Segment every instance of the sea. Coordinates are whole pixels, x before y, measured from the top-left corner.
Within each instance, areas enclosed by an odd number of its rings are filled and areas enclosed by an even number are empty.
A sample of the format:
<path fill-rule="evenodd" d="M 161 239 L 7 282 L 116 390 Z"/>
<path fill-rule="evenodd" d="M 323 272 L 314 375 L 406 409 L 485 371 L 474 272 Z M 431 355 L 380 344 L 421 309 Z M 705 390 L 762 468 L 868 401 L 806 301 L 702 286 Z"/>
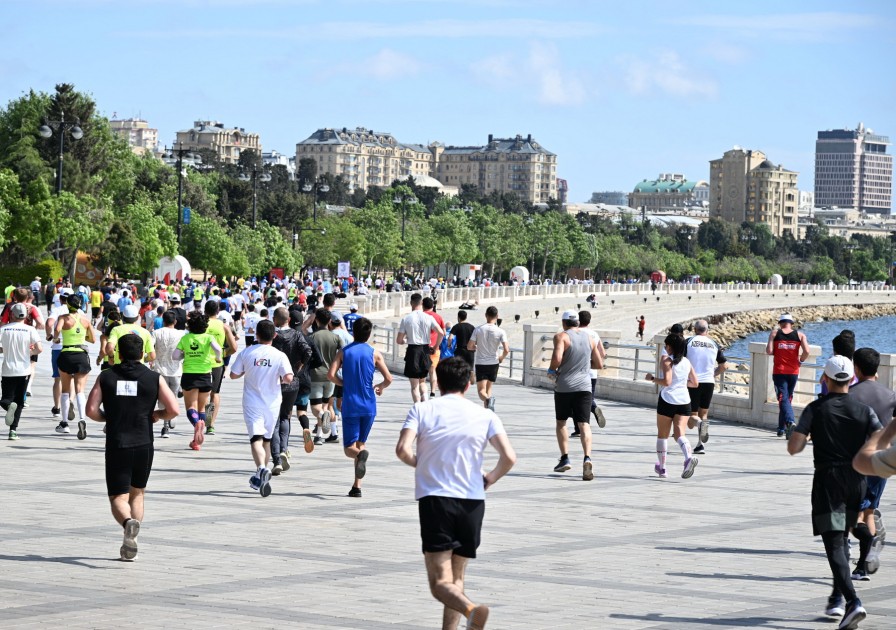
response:
<path fill-rule="evenodd" d="M 832 355 L 832 339 L 845 329 L 853 330 L 856 340 L 856 348 L 871 347 L 883 354 L 896 353 L 896 316 L 887 316 L 864 320 L 833 320 L 805 323 L 800 329 L 807 337 L 810 345 L 819 345 L 822 350 L 820 359 L 826 359 Z M 749 358 L 748 343 L 753 342 L 767 343 L 769 331 L 759 331 L 735 342 L 725 350 L 726 357 Z"/>

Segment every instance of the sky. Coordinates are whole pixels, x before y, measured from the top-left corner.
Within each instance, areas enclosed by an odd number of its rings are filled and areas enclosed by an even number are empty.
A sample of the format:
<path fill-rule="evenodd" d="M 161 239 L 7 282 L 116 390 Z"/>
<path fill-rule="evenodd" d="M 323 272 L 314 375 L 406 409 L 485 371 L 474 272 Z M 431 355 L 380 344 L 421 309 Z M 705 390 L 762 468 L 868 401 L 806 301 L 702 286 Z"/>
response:
<path fill-rule="evenodd" d="M 68 82 L 93 96 L 104 116 L 141 117 L 160 130 L 160 144 L 171 145 L 177 130 L 191 127 L 194 120 L 214 120 L 260 134 L 263 149 L 294 155 L 295 145 L 321 127 L 364 127 L 391 133 L 401 142 L 483 145 L 489 133 L 501 138 L 528 134 L 558 156 L 558 176 L 569 180 L 569 202 L 586 202 L 593 191 L 631 190 L 639 181 L 674 171 L 694 180 L 709 179 L 709 162 L 734 146 L 764 151 L 771 160 L 799 173 L 799 188 L 813 190 L 814 141 L 818 130 L 856 127 L 860 121 L 880 134 L 896 137 L 896 3 L 890 0 L 721 2 L 715 1 L 455 0 L 1 0 L 0 5 L 0 107 L 30 90 L 52 92 L 56 83 Z"/>

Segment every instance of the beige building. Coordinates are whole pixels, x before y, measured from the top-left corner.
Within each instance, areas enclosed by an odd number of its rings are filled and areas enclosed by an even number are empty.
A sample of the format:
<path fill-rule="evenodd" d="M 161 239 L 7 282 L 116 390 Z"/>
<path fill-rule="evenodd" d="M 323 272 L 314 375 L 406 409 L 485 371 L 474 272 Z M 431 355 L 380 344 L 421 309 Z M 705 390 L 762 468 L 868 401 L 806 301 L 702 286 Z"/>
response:
<path fill-rule="evenodd" d="M 412 176 L 418 181 L 426 181 L 432 186 L 437 181 L 445 192 L 459 190 L 463 184 L 474 184 L 484 195 L 494 191 L 513 192 L 530 203 L 540 203 L 557 196 L 556 155 L 539 146 L 530 135 L 525 138 L 519 135 L 511 139 L 496 139 L 489 134 L 487 146 L 447 147 L 436 141 L 428 145 L 400 143 L 389 133 L 375 132 L 361 127 L 353 129 L 321 128 L 296 146 L 296 161 L 311 157 L 317 164 L 319 172 L 342 176 L 348 183 L 351 190 L 373 186 L 388 187 L 395 180 L 402 180 Z"/>
<path fill-rule="evenodd" d="M 725 153 L 722 158 L 710 161 L 710 216 L 737 223 L 766 223 L 777 237 L 789 232 L 796 238 L 800 237 L 798 226 L 798 214 L 799 192 L 797 186 L 798 173 L 784 169 L 768 160 L 763 152 L 735 148 Z"/>
<path fill-rule="evenodd" d="M 110 127 L 115 134 L 127 141 L 131 149 L 135 154 L 140 155 L 147 152 L 151 153 L 156 151 L 158 146 L 158 130 L 154 128 L 150 128 L 147 121 L 137 118 L 131 118 L 127 119 L 116 119 L 110 120 Z"/>
<path fill-rule="evenodd" d="M 215 121 L 195 121 L 194 126 L 190 129 L 178 131 L 176 135 L 175 148 L 181 147 L 195 151 L 205 149 L 214 151 L 222 164 L 234 164 L 238 162 L 241 152 L 247 149 L 255 150 L 260 156 L 262 149 L 258 134 L 246 132 L 244 128 L 226 128 L 222 123 Z"/>
<path fill-rule="evenodd" d="M 708 183 L 704 181 L 698 181 L 688 180 L 683 174 L 663 173 L 654 180 L 643 180 L 634 187 L 633 192 L 628 195 L 628 206 L 635 208 L 643 208 L 648 212 L 661 212 L 678 211 L 688 208 L 701 205 L 703 201 L 708 200 Z"/>

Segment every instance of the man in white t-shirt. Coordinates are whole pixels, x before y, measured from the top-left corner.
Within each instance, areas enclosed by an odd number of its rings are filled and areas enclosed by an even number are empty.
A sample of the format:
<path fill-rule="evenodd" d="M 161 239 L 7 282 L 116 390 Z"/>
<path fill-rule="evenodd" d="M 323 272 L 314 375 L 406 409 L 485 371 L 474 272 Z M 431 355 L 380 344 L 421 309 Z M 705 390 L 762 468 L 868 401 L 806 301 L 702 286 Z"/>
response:
<path fill-rule="evenodd" d="M 431 342 L 430 332 L 436 332 L 435 348 L 439 347 L 444 336 L 444 332 L 434 318 L 424 313 L 421 308 L 423 299 L 421 293 L 414 293 L 410 299 L 412 311 L 401 320 L 396 340 L 399 345 L 407 344 L 408 348 L 406 352 L 404 374 L 410 380 L 412 399 L 415 403 L 426 399 L 426 378 L 429 372 L 432 361 L 431 356 L 434 352 Z"/>
<path fill-rule="evenodd" d="M 475 329 L 467 346 L 468 351 L 474 351 L 475 376 L 479 398 L 486 407 L 494 411 L 495 399 L 491 396 L 492 386 L 497 379 L 499 365 L 509 354 L 510 350 L 507 338 L 506 332 L 497 326 L 498 311 L 496 307 L 490 306 L 485 310 L 486 324 L 481 325 Z"/>
<path fill-rule="evenodd" d="M 245 334 L 245 343 L 247 348 L 255 344 L 255 335 L 256 327 L 261 318 L 254 304 L 247 304 L 247 312 L 245 316 L 245 326 L 244 330 Z"/>
<path fill-rule="evenodd" d="M 499 418 L 490 410 L 481 408 L 463 397 L 470 384 L 470 365 L 460 357 L 453 357 L 440 362 L 437 368 L 437 379 L 441 397 L 413 404 L 402 429 L 395 453 L 401 461 L 415 468 L 415 497 L 418 501 L 423 553 L 431 592 L 444 605 L 443 628 L 456 628 L 462 614 L 468 619 L 467 628 L 483 629 L 490 612 L 488 606 L 471 602 L 464 593 L 464 575 L 468 559 L 476 557 L 484 511 L 485 492 L 512 468 L 517 458 Z M 498 462 L 492 470 L 483 474 L 483 455 L 487 442 L 499 453 Z M 416 439 L 416 456 L 412 449 Z"/>
<path fill-rule="evenodd" d="M 31 357 L 40 353 L 42 349 L 37 329 L 24 323 L 29 311 L 28 304 L 16 303 L 10 307 L 10 323 L 0 329 L 0 350 L 3 354 L 2 371 L 0 407 L 5 411 L 5 421 L 9 429 L 8 440 L 18 440 L 17 431 L 31 372 Z"/>
<path fill-rule="evenodd" d="M 182 396 L 180 384 L 180 378 L 182 374 L 182 359 L 174 360 L 173 353 L 186 331 L 176 329 L 177 315 L 174 311 L 168 310 L 162 314 L 163 327 L 154 331 L 152 335 L 154 341 L 155 355 L 151 368 L 162 376 L 168 386 L 178 397 Z M 168 439 L 170 430 L 175 427 L 174 419 L 164 421 L 160 436 Z"/>
<path fill-rule="evenodd" d="M 693 449 L 694 453 L 701 454 L 705 453 L 704 443 L 708 440 L 709 434 L 708 410 L 713 396 L 715 379 L 726 370 L 726 359 L 722 351 L 714 340 L 707 336 L 708 324 L 706 320 L 701 319 L 694 323 L 694 329 L 695 335 L 688 339 L 684 354 L 691 363 L 695 371 L 699 386 L 688 390 L 691 401 L 691 415 L 688 421 L 689 428 L 698 427 L 698 445 Z"/>
<path fill-rule="evenodd" d="M 250 480 L 250 486 L 264 497 L 270 495 L 271 461 L 271 440 L 278 421 L 282 398 L 280 385 L 292 382 L 293 370 L 288 358 L 283 352 L 272 347 L 271 343 L 276 333 L 275 325 L 270 320 L 262 320 L 256 327 L 256 344 L 238 354 L 231 367 L 231 378 L 236 379 L 246 375 L 243 393 L 243 411 L 252 454 L 257 470 Z"/>

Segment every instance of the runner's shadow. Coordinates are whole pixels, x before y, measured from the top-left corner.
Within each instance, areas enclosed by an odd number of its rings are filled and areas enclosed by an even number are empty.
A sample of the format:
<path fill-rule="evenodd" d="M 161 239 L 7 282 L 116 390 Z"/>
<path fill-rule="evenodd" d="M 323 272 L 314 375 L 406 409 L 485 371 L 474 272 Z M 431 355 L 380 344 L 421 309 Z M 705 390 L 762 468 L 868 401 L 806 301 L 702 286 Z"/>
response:
<path fill-rule="evenodd" d="M 768 582 L 798 582 L 830 586 L 830 579 L 826 580 L 811 577 L 797 576 L 780 576 L 731 574 L 717 573 L 708 573 L 670 572 L 666 575 L 678 577 L 709 579 L 723 579 Z"/>
<path fill-rule="evenodd" d="M 0 561 L 38 562 L 60 563 L 75 566 L 79 566 L 92 569 L 103 569 L 108 567 L 95 566 L 84 562 L 88 560 L 107 563 L 118 562 L 118 560 L 107 558 L 66 557 L 46 557 L 33 554 L 18 556 L 0 554 Z"/>
<path fill-rule="evenodd" d="M 685 547 L 663 546 L 658 546 L 654 549 L 665 551 L 673 551 L 703 553 L 722 553 L 756 555 L 786 555 L 801 554 L 815 557 L 820 555 L 816 552 L 782 550 L 754 549 L 749 549 L 726 547 Z"/>
<path fill-rule="evenodd" d="M 657 613 L 652 613 L 644 615 L 637 615 L 613 613 L 608 616 L 617 619 L 635 620 L 654 623 L 670 623 L 677 624 L 677 627 L 691 627 L 697 625 L 704 625 L 728 628 L 741 627 L 758 627 L 775 629 L 776 628 L 785 629 L 792 626 L 782 625 L 786 620 L 780 618 L 766 617 L 736 617 L 700 619 L 692 616 L 686 617 L 679 617 Z"/>

